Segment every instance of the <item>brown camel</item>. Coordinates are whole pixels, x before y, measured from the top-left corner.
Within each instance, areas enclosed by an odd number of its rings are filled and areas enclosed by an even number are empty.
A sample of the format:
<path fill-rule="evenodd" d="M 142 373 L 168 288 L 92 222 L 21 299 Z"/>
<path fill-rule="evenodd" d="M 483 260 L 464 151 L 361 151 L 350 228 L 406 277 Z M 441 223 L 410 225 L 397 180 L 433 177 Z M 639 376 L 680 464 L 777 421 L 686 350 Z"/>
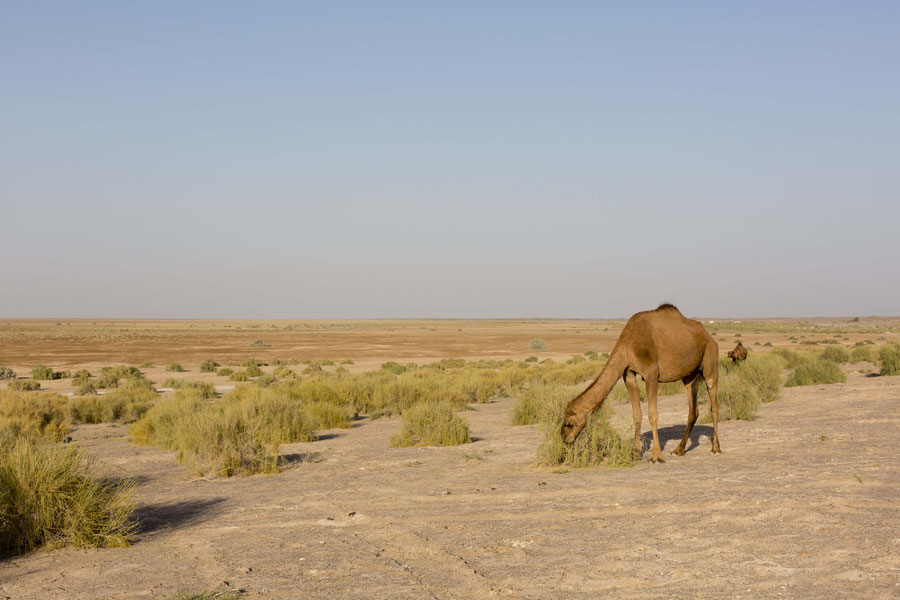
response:
<path fill-rule="evenodd" d="M 663 304 L 655 310 L 636 313 L 627 322 L 601 373 L 588 388 L 565 407 L 561 432 L 565 443 L 572 443 L 584 427 L 590 414 L 599 407 L 620 378 L 624 379 L 632 401 L 634 424 L 634 459 L 639 459 L 643 450 L 640 437 L 642 416 L 636 375 L 641 375 L 645 382 L 649 420 L 653 431 L 652 462 L 663 462 L 657 428 L 658 415 L 657 402 L 658 383 L 681 380 L 685 384 L 689 400 L 689 411 L 686 429 L 680 444 L 672 453 L 681 456 L 697 418 L 697 395 L 701 376 L 708 386 L 713 426 L 712 454 L 721 452 L 717 432 L 718 407 L 717 403 L 718 345 L 700 322 L 685 318 L 676 307 L 670 304 Z"/>
<path fill-rule="evenodd" d="M 747 359 L 748 353 L 747 349 L 743 346 L 741 341 L 738 341 L 737 345 L 733 350 L 728 352 L 727 356 L 732 359 L 733 363 L 734 364 Z"/>

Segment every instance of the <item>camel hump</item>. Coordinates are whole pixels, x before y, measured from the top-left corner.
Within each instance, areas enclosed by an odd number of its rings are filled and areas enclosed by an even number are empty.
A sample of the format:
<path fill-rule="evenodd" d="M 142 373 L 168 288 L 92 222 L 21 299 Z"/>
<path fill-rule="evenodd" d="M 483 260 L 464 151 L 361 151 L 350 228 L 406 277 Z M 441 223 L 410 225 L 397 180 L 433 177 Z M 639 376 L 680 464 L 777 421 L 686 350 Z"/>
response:
<path fill-rule="evenodd" d="M 673 310 L 678 311 L 677 307 L 673 304 L 669 303 L 663 303 L 658 306 L 656 310 Z"/>

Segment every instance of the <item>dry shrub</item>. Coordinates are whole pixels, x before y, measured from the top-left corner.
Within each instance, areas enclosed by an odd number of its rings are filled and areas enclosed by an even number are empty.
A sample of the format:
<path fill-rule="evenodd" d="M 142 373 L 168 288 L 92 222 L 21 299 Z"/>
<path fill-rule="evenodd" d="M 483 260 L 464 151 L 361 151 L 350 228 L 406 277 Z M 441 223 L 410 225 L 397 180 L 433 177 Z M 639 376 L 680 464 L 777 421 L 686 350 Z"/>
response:
<path fill-rule="evenodd" d="M 220 365 L 215 361 L 211 359 L 206 359 L 201 363 L 200 368 L 200 372 L 214 373 Z"/>
<path fill-rule="evenodd" d="M 73 423 L 98 423 L 107 422 L 130 423 L 136 421 L 158 401 L 158 395 L 153 391 L 138 388 L 134 389 L 121 388 L 100 396 L 95 396 L 72 397 L 69 402 L 69 409 Z"/>
<path fill-rule="evenodd" d="M 42 546 L 111 547 L 127 546 L 137 527 L 132 520 L 131 481 L 112 482 L 95 477 L 90 461 L 75 447 L 52 445 L 35 438 L 23 437 L 16 439 L 0 437 L 0 553 L 22 553 Z"/>
<path fill-rule="evenodd" d="M 215 387 L 212 383 L 196 380 L 182 380 L 170 378 L 164 382 L 163 387 L 171 388 L 175 390 L 189 390 L 195 393 L 202 399 L 209 399 L 218 397 Z"/>
<path fill-rule="evenodd" d="M 870 362 L 875 363 L 876 355 L 871 347 L 863 346 L 854 347 L 851 352 L 851 359 L 853 363 L 866 362 Z"/>
<path fill-rule="evenodd" d="M 31 370 L 32 378 L 33 379 L 38 381 L 62 379 L 65 373 L 55 371 L 51 368 L 44 365 L 37 365 Z"/>
<path fill-rule="evenodd" d="M 788 378 L 785 384 L 788 387 L 823 384 L 842 383 L 846 382 L 846 377 L 838 364 L 832 361 L 819 358 L 815 359 L 807 359 L 798 364 Z"/>
<path fill-rule="evenodd" d="M 572 467 L 584 467 L 602 465 L 612 467 L 626 467 L 634 464 L 632 441 L 626 438 L 609 423 L 610 408 L 605 404 L 590 415 L 584 428 L 572 444 L 565 444 L 562 439 L 561 432 L 563 409 L 568 399 L 560 399 L 556 409 L 552 413 L 552 420 L 544 421 L 544 439 L 537 449 L 537 463 L 543 466 L 554 466 L 564 465 Z"/>
<path fill-rule="evenodd" d="M 841 347 L 834 346 L 827 348 L 821 353 L 820 357 L 825 360 L 829 360 L 836 363 L 849 363 L 851 359 L 850 354 L 847 350 Z"/>
<path fill-rule="evenodd" d="M 776 400 L 782 385 L 782 375 L 784 364 L 780 357 L 771 353 L 755 353 L 734 367 L 729 377 L 735 376 L 743 380 L 754 388 L 761 402 L 770 402 Z"/>
<path fill-rule="evenodd" d="M 888 376 L 900 375 L 900 345 L 887 345 L 880 348 L 879 352 L 880 374 Z"/>
<path fill-rule="evenodd" d="M 11 438 L 25 437 L 40 438 L 55 442 L 62 440 L 67 436 L 70 425 L 68 406 L 68 399 L 59 394 L 51 392 L 21 392 L 5 391 L 0 393 L 0 428 L 4 433 L 4 437 Z"/>
<path fill-rule="evenodd" d="M 391 447 L 424 446 L 445 446 L 465 444 L 471 442 L 467 424 L 463 419 L 454 414 L 450 406 L 444 403 L 432 401 L 423 401 L 408 407 L 404 413 L 400 431 L 391 438 Z"/>
<path fill-rule="evenodd" d="M 511 425 L 530 425 L 552 421 L 556 412 L 570 400 L 576 396 L 571 387 L 555 384 L 549 384 L 531 388 L 523 391 L 514 405 L 511 416 Z"/>
<path fill-rule="evenodd" d="M 8 367 L 0 366 L 0 380 L 11 380 L 16 379 L 17 376 L 15 371 Z"/>
<path fill-rule="evenodd" d="M 346 407 L 328 402 L 318 401 L 306 404 L 304 408 L 306 412 L 309 416 L 311 425 L 316 429 L 350 428 L 352 426 L 351 417 Z"/>
<path fill-rule="evenodd" d="M 754 385 L 744 378 L 735 375 L 720 378 L 717 387 L 718 420 L 722 421 L 729 420 L 754 420 L 762 401 Z M 712 423 L 711 413 L 700 419 L 701 423 Z"/>
<path fill-rule="evenodd" d="M 40 382 L 34 380 L 26 379 L 19 380 L 19 379 L 9 381 L 8 390 L 13 391 L 20 391 L 22 392 L 35 391 L 40 389 Z"/>

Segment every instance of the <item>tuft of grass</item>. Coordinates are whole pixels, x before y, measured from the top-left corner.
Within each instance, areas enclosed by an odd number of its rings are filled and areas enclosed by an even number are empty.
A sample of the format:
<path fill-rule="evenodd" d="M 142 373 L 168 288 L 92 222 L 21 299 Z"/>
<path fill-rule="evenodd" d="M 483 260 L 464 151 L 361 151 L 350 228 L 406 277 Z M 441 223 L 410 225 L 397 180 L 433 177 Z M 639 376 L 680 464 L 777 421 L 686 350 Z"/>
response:
<path fill-rule="evenodd" d="M 531 355 L 524 359 L 525 364 L 526 363 L 534 363 L 538 362 L 538 360 L 537 356 Z"/>
<path fill-rule="evenodd" d="M 604 403 L 603 407 L 591 414 L 583 430 L 572 444 L 565 444 L 562 439 L 560 430 L 565 402 L 560 402 L 553 414 L 552 418 L 544 422 L 544 438 L 537 450 L 537 461 L 539 465 L 559 468 L 560 466 L 577 468 L 602 465 L 612 467 L 626 467 L 634 464 L 632 441 L 626 438 L 609 423 L 610 407 Z"/>
<path fill-rule="evenodd" d="M 8 387 L 9 391 L 35 391 L 40 389 L 40 382 L 28 379 L 22 380 L 14 379 L 9 382 Z"/>
<path fill-rule="evenodd" d="M 155 392 L 140 388 L 121 388 L 100 396 L 92 395 L 71 398 L 69 402 L 69 412 L 74 423 L 98 423 L 107 422 L 130 423 L 135 421 L 148 411 L 157 401 L 158 397 Z"/>
<path fill-rule="evenodd" d="M 233 374 L 234 370 L 230 368 L 224 367 L 226 368 L 221 368 L 217 370 L 217 375 L 222 376 L 229 376 Z"/>
<path fill-rule="evenodd" d="M 306 404 L 304 408 L 307 414 L 310 418 L 310 422 L 315 429 L 330 429 L 337 428 L 346 429 L 352 427 L 351 416 L 346 407 L 325 401 L 316 401 Z"/>
<path fill-rule="evenodd" d="M 24 392 L 5 391 L 0 393 L 0 437 L 19 437 L 40 438 L 53 442 L 61 441 L 68 434 L 70 423 L 68 408 L 68 400 L 62 395 L 51 392 Z"/>
<path fill-rule="evenodd" d="M 882 346 L 879 351 L 878 356 L 880 366 L 880 375 L 890 376 L 900 375 L 900 344 Z"/>
<path fill-rule="evenodd" d="M 549 348 L 545 340 L 541 338 L 534 338 L 529 341 L 529 349 L 536 351 L 545 351 Z"/>
<path fill-rule="evenodd" d="M 181 364 L 177 363 L 171 363 L 166 367 L 166 371 L 169 372 L 184 372 L 185 370 L 183 366 Z"/>
<path fill-rule="evenodd" d="M 761 402 L 771 402 L 776 400 L 782 385 L 782 373 L 784 364 L 780 357 L 770 353 L 763 354 L 753 354 L 746 360 L 734 366 L 731 375 L 738 377 L 753 387 Z"/>
<path fill-rule="evenodd" d="M 253 378 L 254 377 L 259 377 L 263 375 L 263 371 L 259 367 L 258 365 L 254 364 L 250 364 L 246 369 L 245 373 L 246 373 L 247 377 Z"/>
<path fill-rule="evenodd" d="M 91 463 L 76 447 L 53 445 L 31 437 L 8 438 L 0 438 L 0 552 L 21 553 L 40 547 L 125 547 L 135 533 L 137 525 L 131 518 L 134 508 L 131 498 L 132 481 L 112 482 L 95 477 Z"/>
<path fill-rule="evenodd" d="M 821 353 L 820 358 L 824 360 L 829 360 L 836 363 L 849 363 L 851 359 L 850 353 L 845 348 L 834 346 L 832 346 L 827 348 Z"/>
<path fill-rule="evenodd" d="M 195 393 L 202 399 L 210 399 L 218 397 L 215 387 L 212 383 L 196 380 L 185 380 L 170 378 L 164 382 L 162 387 L 171 388 L 177 390 L 189 390 Z"/>
<path fill-rule="evenodd" d="M 530 425 L 552 421 L 554 412 L 575 396 L 569 387 L 557 384 L 548 384 L 527 389 L 522 392 L 512 409 L 511 420 L 511 425 Z"/>
<path fill-rule="evenodd" d="M 240 382 L 245 382 L 249 380 L 248 375 L 246 371 L 233 371 L 229 376 L 229 381 Z"/>
<path fill-rule="evenodd" d="M 870 362 L 874 363 L 876 359 L 876 354 L 872 348 L 862 345 L 854 347 L 851 352 L 851 359 L 853 363 L 866 362 Z"/>
<path fill-rule="evenodd" d="M 754 420 L 762 401 L 754 385 L 741 377 L 737 375 L 723 377 L 719 379 L 717 390 L 717 400 L 719 408 L 718 417 L 720 421 L 731 420 L 745 420 L 750 421 Z M 711 414 L 708 414 L 700 419 L 700 423 L 708 423 L 712 422 Z"/>
<path fill-rule="evenodd" d="M 68 373 L 55 371 L 51 368 L 44 365 L 36 365 L 31 371 L 32 379 L 39 381 L 61 379 L 68 375 Z"/>
<path fill-rule="evenodd" d="M 4 366 L 0 366 L 0 380 L 12 380 L 18 378 L 16 373 L 13 369 Z"/>
<path fill-rule="evenodd" d="M 838 363 L 818 358 L 806 360 L 797 365 L 786 381 L 785 385 L 789 387 L 822 384 L 829 384 L 846 382 L 846 378 Z"/>
<path fill-rule="evenodd" d="M 422 446 L 449 446 L 470 443 L 471 439 L 466 422 L 461 418 L 453 413 L 449 405 L 439 402 L 428 401 L 415 404 L 404 410 L 401 430 L 391 438 L 390 446 L 395 447 Z"/>
<path fill-rule="evenodd" d="M 206 372 L 211 373 L 215 372 L 220 365 L 215 361 L 211 359 L 206 359 L 201 363 L 200 368 L 200 372 Z"/>

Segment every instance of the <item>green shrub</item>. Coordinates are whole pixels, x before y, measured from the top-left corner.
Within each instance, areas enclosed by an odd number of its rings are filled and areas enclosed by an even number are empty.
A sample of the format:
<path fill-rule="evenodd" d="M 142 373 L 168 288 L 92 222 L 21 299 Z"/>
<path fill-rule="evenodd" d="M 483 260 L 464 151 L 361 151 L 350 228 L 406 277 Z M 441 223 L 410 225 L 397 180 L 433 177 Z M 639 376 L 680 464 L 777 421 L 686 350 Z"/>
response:
<path fill-rule="evenodd" d="M 824 360 L 829 360 L 838 363 L 849 363 L 851 358 L 849 352 L 845 349 L 841 347 L 834 347 L 834 346 L 825 349 L 820 356 Z"/>
<path fill-rule="evenodd" d="M 67 436 L 70 424 L 68 409 L 68 400 L 62 395 L 51 392 L 25 392 L 5 391 L 0 393 L 0 432 L 5 432 L 2 437 L 28 437 L 41 438 L 54 442 L 60 441 Z"/>
<path fill-rule="evenodd" d="M 9 381 L 8 388 L 11 391 L 32 391 L 39 390 L 41 386 L 38 381 L 30 380 L 20 380 L 17 379 Z"/>
<path fill-rule="evenodd" d="M 864 346 L 857 347 L 854 347 L 851 353 L 851 358 L 853 363 L 866 362 L 875 362 L 876 355 L 872 348 Z"/>
<path fill-rule="evenodd" d="M 61 379 L 64 374 L 61 372 L 56 372 L 51 368 L 44 365 L 38 365 L 31 370 L 32 379 L 39 381 Z"/>
<path fill-rule="evenodd" d="M 136 531 L 136 523 L 131 519 L 133 504 L 130 499 L 133 481 L 111 482 L 95 476 L 90 462 L 76 447 L 51 445 L 33 438 L 22 438 L 12 441 L 7 438 L 0 448 L 0 552 L 22 553 L 42 546 L 51 547 L 71 546 L 80 547 L 125 547 Z"/>
<path fill-rule="evenodd" d="M 789 387 L 822 384 L 842 383 L 846 381 L 846 377 L 838 364 L 828 360 L 819 359 L 814 359 L 806 360 L 797 365 L 793 372 L 789 376 L 785 385 Z"/>
<path fill-rule="evenodd" d="M 218 397 L 214 384 L 208 382 L 196 380 L 182 380 L 170 378 L 164 382 L 163 387 L 170 388 L 177 390 L 190 390 L 196 393 L 197 396 L 202 399 L 210 399 Z"/>
<path fill-rule="evenodd" d="M 248 375 L 246 371 L 234 371 L 229 377 L 229 381 L 240 382 L 245 382 L 249 380 Z"/>
<path fill-rule="evenodd" d="M 342 360 L 340 364 L 343 365 L 353 365 L 354 363 L 355 362 L 349 359 L 344 359 L 346 360 Z"/>
<path fill-rule="evenodd" d="M 225 367 L 227 368 L 222 368 L 218 369 L 217 374 L 217 375 L 222 376 L 229 376 L 233 374 L 234 373 L 233 369 L 229 368 Z"/>
<path fill-rule="evenodd" d="M 183 366 L 181 364 L 177 363 L 171 363 L 166 367 L 166 371 L 169 372 L 184 372 L 185 370 Z"/>
<path fill-rule="evenodd" d="M 880 374 L 888 376 L 900 375 L 900 345 L 895 345 L 891 346 L 887 345 L 881 347 L 878 354 L 880 366 Z"/>
<path fill-rule="evenodd" d="M 529 349 L 536 351 L 546 351 L 548 348 L 546 341 L 541 338 L 534 338 L 529 341 Z"/>
<path fill-rule="evenodd" d="M 309 416 L 311 425 L 316 429 L 350 428 L 352 424 L 350 420 L 351 416 L 346 407 L 335 404 L 325 401 L 315 401 L 306 404 L 304 408 Z"/>
<path fill-rule="evenodd" d="M 95 395 L 99 392 L 94 382 L 90 380 L 85 380 L 77 387 L 76 394 L 80 396 Z"/>
<path fill-rule="evenodd" d="M 543 422 L 551 422 L 555 413 L 562 406 L 576 396 L 570 387 L 556 384 L 548 384 L 534 387 L 524 390 L 519 397 L 512 409 L 511 420 L 511 425 L 531 425 Z"/>
<path fill-rule="evenodd" d="M 752 386 L 761 402 L 770 402 L 776 400 L 782 385 L 782 373 L 784 364 L 781 358 L 771 353 L 753 354 L 748 359 L 737 364 L 731 374 L 743 380 Z"/>
<path fill-rule="evenodd" d="M 563 410 L 568 400 L 560 398 L 559 403 L 554 411 L 552 420 L 544 423 L 544 438 L 537 449 L 537 461 L 539 465 L 556 467 L 562 465 L 573 467 L 584 467 L 602 465 L 613 467 L 626 467 L 634 464 L 632 441 L 624 436 L 609 423 L 610 408 L 606 403 L 590 415 L 584 428 L 572 444 L 565 444 L 562 439 L 560 430 L 562 423 Z"/>
<path fill-rule="evenodd" d="M 446 446 L 470 443 L 471 439 L 466 422 L 461 418 L 453 413 L 451 407 L 444 403 L 431 401 L 416 403 L 404 410 L 401 430 L 391 438 L 391 447 L 426 446 Z"/>
<path fill-rule="evenodd" d="M 201 363 L 200 368 L 200 372 L 206 372 L 211 373 L 215 372 L 220 365 L 212 359 L 206 359 Z"/>
<path fill-rule="evenodd" d="M 70 399 L 69 408 L 73 423 L 98 423 L 107 422 L 132 423 L 142 416 L 158 401 L 158 395 L 153 391 L 140 388 L 129 389 L 120 388 L 100 396 L 90 396 L 74 397 Z"/>
<path fill-rule="evenodd" d="M 720 377 L 717 388 L 718 417 L 720 421 L 732 420 L 754 420 L 762 401 L 753 384 L 739 375 Z M 707 414 L 700 422 L 707 423 L 712 422 L 711 415 Z"/>
<path fill-rule="evenodd" d="M 537 356 L 531 355 L 524 359 L 524 362 L 529 363 L 536 363 L 538 360 Z"/>
<path fill-rule="evenodd" d="M 9 380 L 16 379 L 17 376 L 15 371 L 10 368 L 4 366 L 0 366 L 0 380 Z"/>
<path fill-rule="evenodd" d="M 406 367 L 395 362 L 389 361 L 381 365 L 381 369 L 392 373 L 396 375 L 402 374 L 406 371 Z"/>
<path fill-rule="evenodd" d="M 253 364 L 246 368 L 246 375 L 249 377 L 258 377 L 263 375 L 263 371 L 257 365 Z"/>

